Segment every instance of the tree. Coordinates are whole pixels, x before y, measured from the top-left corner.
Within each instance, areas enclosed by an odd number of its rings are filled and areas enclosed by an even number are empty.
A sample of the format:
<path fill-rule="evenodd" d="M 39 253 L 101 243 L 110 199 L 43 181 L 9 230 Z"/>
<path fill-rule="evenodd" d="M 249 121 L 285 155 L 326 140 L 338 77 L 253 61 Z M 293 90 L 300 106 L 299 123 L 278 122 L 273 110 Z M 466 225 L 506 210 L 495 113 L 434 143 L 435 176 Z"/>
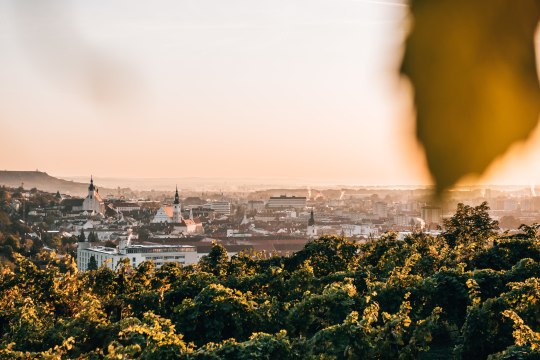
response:
<path fill-rule="evenodd" d="M 84 231 L 84 229 L 81 229 L 80 233 L 78 237 L 78 241 L 80 242 L 84 242 L 86 241 L 86 237 Z"/>
<path fill-rule="evenodd" d="M 91 231 L 88 236 L 88 242 L 98 242 L 99 240 L 96 234 L 92 231 Z"/>
<path fill-rule="evenodd" d="M 91 256 L 88 263 L 87 269 L 90 270 L 97 270 L 98 268 L 97 262 L 94 256 L 95 255 L 91 255 Z"/>
<path fill-rule="evenodd" d="M 8 228 L 12 223 L 12 222 L 8 214 L 3 211 L 0 211 L 0 231 L 4 231 L 8 229 Z"/>
<path fill-rule="evenodd" d="M 200 345 L 210 341 L 215 342 L 231 338 L 246 340 L 257 328 L 258 323 L 257 304 L 250 295 L 216 284 L 211 284 L 203 289 L 194 299 L 185 299 L 176 310 L 174 316 L 178 328 L 182 330 L 188 340 L 195 341 Z"/>
<path fill-rule="evenodd" d="M 138 240 L 141 241 L 146 241 L 149 239 L 151 234 L 150 233 L 147 229 L 143 228 L 140 228 L 138 231 Z"/>
<path fill-rule="evenodd" d="M 115 248 L 116 246 L 116 245 L 113 241 L 109 240 L 107 240 L 104 245 L 104 246 L 112 248 Z"/>
<path fill-rule="evenodd" d="M 3 243 L 5 244 L 3 245 L 8 245 L 12 247 L 13 250 L 18 251 L 21 246 L 19 237 L 14 235 L 8 235 L 5 239 Z"/>
<path fill-rule="evenodd" d="M 443 236 L 451 247 L 455 247 L 458 245 L 465 245 L 472 242 L 481 245 L 485 245 L 489 238 L 496 235 L 496 231 L 499 227 L 497 221 L 492 219 L 489 214 L 489 207 L 486 201 L 475 207 L 473 207 L 459 203 L 455 214 L 449 219 L 444 220 L 444 229 Z"/>
<path fill-rule="evenodd" d="M 500 218 L 499 224 L 502 229 L 518 229 L 521 224 L 518 219 L 517 220 L 514 216 L 508 215 L 507 215 Z"/>
<path fill-rule="evenodd" d="M 538 229 L 540 228 L 540 224 L 536 223 L 531 224 L 533 225 L 520 224 L 519 229 L 530 239 L 537 239 L 538 237 Z"/>
<path fill-rule="evenodd" d="M 357 254 L 358 249 L 358 245 L 353 242 L 342 237 L 330 236 L 324 236 L 307 243 L 304 249 L 294 255 L 291 259 L 286 261 L 291 266 L 301 265 L 305 260 L 309 260 L 316 276 L 323 276 L 336 271 L 343 271 L 347 270 L 354 264 L 354 260 Z"/>
<path fill-rule="evenodd" d="M 228 254 L 226 250 L 222 245 L 214 242 L 212 248 L 208 255 L 205 256 L 200 260 L 199 264 L 202 270 L 213 274 L 217 276 L 225 276 L 227 272 L 228 262 Z"/>

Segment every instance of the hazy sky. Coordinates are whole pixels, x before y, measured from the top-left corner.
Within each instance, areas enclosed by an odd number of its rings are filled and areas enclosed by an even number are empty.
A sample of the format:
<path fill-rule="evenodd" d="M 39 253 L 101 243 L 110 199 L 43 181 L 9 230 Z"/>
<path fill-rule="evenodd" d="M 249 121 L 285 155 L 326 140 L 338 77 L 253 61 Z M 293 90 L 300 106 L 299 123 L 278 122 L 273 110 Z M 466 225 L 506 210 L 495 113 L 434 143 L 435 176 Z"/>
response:
<path fill-rule="evenodd" d="M 409 9 L 402 0 L 206 0 L 106 1 L 100 0 L 44 1 L 0 0 L 0 169 L 38 169 L 53 175 L 87 175 L 129 177 L 160 177 L 291 178 L 304 182 L 326 180 L 341 183 L 370 184 L 416 184 L 430 182 L 423 156 L 414 139 L 414 128 L 411 115 L 411 93 L 407 82 L 399 78 L 398 72 Z M 514 152 L 513 168 L 503 164 L 484 182 L 540 183 L 540 134 L 525 152 Z"/>

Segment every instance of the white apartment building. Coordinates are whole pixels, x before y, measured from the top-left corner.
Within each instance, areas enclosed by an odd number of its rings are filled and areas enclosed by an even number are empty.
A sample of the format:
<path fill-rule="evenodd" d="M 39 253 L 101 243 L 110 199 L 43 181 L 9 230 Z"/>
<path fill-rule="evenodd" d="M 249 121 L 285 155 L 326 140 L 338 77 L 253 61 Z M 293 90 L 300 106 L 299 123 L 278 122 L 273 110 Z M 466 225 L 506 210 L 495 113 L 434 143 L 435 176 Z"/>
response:
<path fill-rule="evenodd" d="M 98 268 L 104 265 L 114 270 L 120 261 L 127 258 L 132 266 L 135 267 L 141 263 L 148 260 L 152 260 L 158 269 L 167 262 L 173 262 L 185 265 L 190 265 L 198 262 L 197 250 L 196 247 L 188 245 L 131 245 L 128 241 L 121 242 L 119 248 L 113 248 L 101 246 L 90 246 L 92 243 L 84 242 L 80 242 L 77 251 L 77 266 L 80 271 L 86 271 L 92 255 L 96 261 Z"/>
<path fill-rule="evenodd" d="M 134 203 L 126 202 L 122 202 L 120 203 L 116 203 L 114 204 L 114 208 L 118 211 L 124 213 L 131 212 L 140 211 L 141 209 L 140 205 Z"/>
<path fill-rule="evenodd" d="M 379 233 L 378 229 L 368 224 L 363 224 L 359 225 L 355 224 L 343 224 L 342 227 L 342 231 L 346 237 L 362 236 L 367 237 L 378 237 Z"/>

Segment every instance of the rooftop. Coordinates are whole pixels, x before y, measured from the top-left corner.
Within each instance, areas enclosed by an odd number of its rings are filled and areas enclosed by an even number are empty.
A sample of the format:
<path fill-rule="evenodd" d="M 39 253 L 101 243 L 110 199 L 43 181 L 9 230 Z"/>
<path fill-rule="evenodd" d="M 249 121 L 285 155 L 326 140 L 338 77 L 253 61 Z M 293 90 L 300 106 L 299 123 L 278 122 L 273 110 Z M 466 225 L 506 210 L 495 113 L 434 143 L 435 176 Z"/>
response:
<path fill-rule="evenodd" d="M 147 252 L 143 250 L 148 250 L 149 253 L 156 249 L 163 250 L 160 252 L 167 252 L 165 250 L 171 250 L 171 252 L 175 252 L 179 248 L 187 250 L 187 249 L 191 249 L 196 250 L 195 246 L 187 245 L 163 245 L 157 244 L 147 245 L 138 244 L 132 245 L 126 247 L 126 252 L 130 252 L 128 250 L 140 250 L 134 252 Z M 107 247 L 103 246 L 96 246 L 85 249 L 87 250 L 92 251 L 99 253 L 113 255 L 119 254 L 119 250 L 116 248 Z"/>

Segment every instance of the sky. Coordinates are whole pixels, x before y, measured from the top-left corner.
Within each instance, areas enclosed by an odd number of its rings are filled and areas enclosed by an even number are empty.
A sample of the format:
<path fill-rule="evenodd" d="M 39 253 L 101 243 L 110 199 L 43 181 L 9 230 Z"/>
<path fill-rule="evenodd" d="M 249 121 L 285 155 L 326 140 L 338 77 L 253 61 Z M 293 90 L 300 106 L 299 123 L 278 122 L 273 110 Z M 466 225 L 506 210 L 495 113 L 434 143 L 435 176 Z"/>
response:
<path fill-rule="evenodd" d="M 52 175 L 151 178 L 205 177 L 216 178 L 294 179 L 301 183 L 327 181 L 341 184 L 402 185 L 431 183 L 423 152 L 415 140 L 411 86 L 398 74 L 409 17 L 405 0 L 193 0 L 117 1 L 0 0 L 0 170 L 43 170 Z M 536 133 L 528 144 L 516 146 L 478 181 L 486 183 L 523 184 L 540 183 L 540 133 Z"/>

